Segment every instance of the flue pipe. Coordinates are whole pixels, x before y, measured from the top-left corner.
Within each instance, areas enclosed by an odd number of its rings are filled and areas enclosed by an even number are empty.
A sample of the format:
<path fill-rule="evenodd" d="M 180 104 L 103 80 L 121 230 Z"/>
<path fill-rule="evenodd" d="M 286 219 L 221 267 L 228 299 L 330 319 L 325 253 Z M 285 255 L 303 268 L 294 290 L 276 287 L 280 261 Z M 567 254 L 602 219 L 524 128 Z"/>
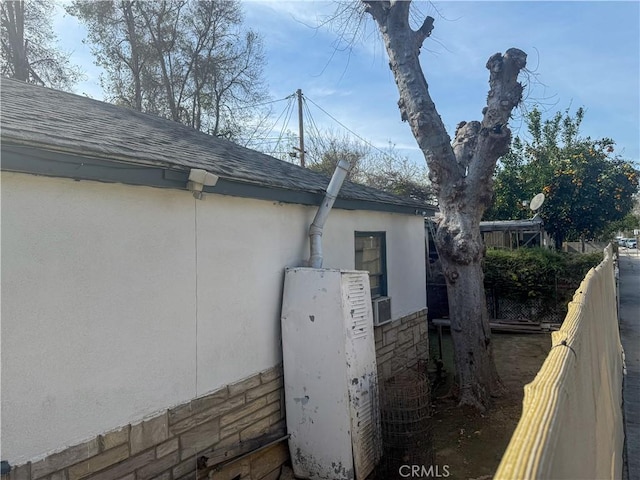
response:
<path fill-rule="evenodd" d="M 326 194 L 322 202 L 309 229 L 310 247 L 310 251 L 309 266 L 313 268 L 322 268 L 323 261 L 322 246 L 322 240 L 323 228 L 327 218 L 343 183 L 350 169 L 350 162 L 342 158 L 338 163 L 327 188 Z"/>

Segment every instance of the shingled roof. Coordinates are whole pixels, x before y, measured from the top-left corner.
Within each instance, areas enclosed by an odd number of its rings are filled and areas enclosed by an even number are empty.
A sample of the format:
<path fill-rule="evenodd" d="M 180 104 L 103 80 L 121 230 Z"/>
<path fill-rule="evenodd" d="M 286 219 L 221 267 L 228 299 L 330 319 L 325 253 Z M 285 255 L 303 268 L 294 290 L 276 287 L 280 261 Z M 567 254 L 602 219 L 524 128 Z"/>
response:
<path fill-rule="evenodd" d="M 29 150 L 48 151 L 75 157 L 98 159 L 106 169 L 110 162 L 123 163 L 188 172 L 192 168 L 204 169 L 217 175 L 228 183 L 251 185 L 281 192 L 313 194 L 314 201 L 303 201 L 299 203 L 317 203 L 329 182 L 326 176 L 214 136 L 208 135 L 173 121 L 77 95 L 3 78 L 1 85 L 1 132 L 3 155 L 13 147 L 16 160 L 18 153 Z M 385 210 L 399 211 L 398 206 L 405 212 L 435 208 L 417 201 L 400 197 L 372 188 L 345 182 L 338 199 L 355 201 L 356 205 L 375 207 L 368 204 L 386 205 Z M 18 160 L 3 163 L 3 170 L 28 171 L 27 167 L 21 168 Z M 215 193 L 232 194 L 225 190 L 224 183 L 210 190 Z M 44 174 L 54 175 L 52 170 Z"/>

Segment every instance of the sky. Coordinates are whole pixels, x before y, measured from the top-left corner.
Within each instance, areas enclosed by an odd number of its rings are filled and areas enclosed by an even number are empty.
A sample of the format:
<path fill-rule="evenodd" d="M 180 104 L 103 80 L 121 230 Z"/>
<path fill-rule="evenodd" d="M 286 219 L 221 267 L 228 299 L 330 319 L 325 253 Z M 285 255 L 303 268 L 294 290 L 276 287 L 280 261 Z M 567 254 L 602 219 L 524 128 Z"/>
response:
<path fill-rule="evenodd" d="M 432 97 L 450 135 L 460 121 L 480 120 L 488 89 L 488 72 L 484 66 L 491 55 L 515 47 L 527 52 L 527 70 L 520 80 L 526 85 L 523 101 L 510 125 L 515 135 L 526 136 L 522 115 L 538 104 L 545 118 L 568 109 L 573 114 L 579 106 L 587 111 L 580 132 L 585 136 L 615 139 L 617 153 L 640 166 L 640 1 L 590 1 L 550 2 L 512 1 L 507 2 L 479 1 L 414 2 L 414 21 L 419 25 L 427 14 L 435 18 L 434 32 L 424 43 L 420 59 Z M 330 129 L 337 133 L 351 131 L 381 150 L 392 143 L 401 153 L 422 166 L 425 162 L 406 123 L 401 122 L 397 104 L 398 94 L 381 39 L 370 19 L 362 34 L 345 49 L 336 26 L 319 26 L 336 8 L 335 2 L 318 1 L 244 0 L 245 24 L 263 37 L 267 61 L 264 70 L 271 100 L 281 100 L 302 89 L 312 121 L 321 129 Z M 71 61 L 83 67 L 87 77 L 74 91 L 99 99 L 103 98 L 99 83 L 100 69 L 94 65 L 89 46 L 82 43 L 87 31 L 78 21 L 59 8 L 54 24 L 62 49 L 72 52 Z M 276 126 L 277 117 L 286 115 L 287 101 L 273 102 L 274 133 L 282 130 L 282 118 Z M 294 115 L 285 127 L 297 132 L 297 120 Z"/>

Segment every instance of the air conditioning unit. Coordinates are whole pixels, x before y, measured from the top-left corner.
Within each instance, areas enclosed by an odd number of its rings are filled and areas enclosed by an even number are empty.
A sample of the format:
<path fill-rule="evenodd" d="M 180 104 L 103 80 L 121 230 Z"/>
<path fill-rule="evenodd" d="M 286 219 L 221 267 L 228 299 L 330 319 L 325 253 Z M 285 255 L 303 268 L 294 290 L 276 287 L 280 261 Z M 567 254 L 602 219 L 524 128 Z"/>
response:
<path fill-rule="evenodd" d="M 372 300 L 373 308 L 373 322 L 374 326 L 378 326 L 386 323 L 391 321 L 391 297 L 379 297 Z"/>

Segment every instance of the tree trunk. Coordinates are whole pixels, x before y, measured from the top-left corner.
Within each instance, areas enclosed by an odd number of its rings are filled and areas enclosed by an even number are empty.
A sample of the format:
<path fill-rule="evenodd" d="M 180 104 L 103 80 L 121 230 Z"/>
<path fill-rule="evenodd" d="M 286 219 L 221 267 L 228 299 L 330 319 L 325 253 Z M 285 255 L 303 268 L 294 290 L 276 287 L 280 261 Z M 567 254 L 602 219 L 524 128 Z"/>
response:
<path fill-rule="evenodd" d="M 142 73 L 138 40 L 139 33 L 136 31 L 135 18 L 132 8 L 132 2 L 122 2 L 121 7 L 126 24 L 126 28 L 131 50 L 131 68 L 134 85 L 134 108 L 138 111 L 142 111 L 142 94 L 141 79 Z"/>
<path fill-rule="evenodd" d="M 446 280 L 451 324 L 451 335 L 453 340 L 456 369 L 456 383 L 459 393 L 460 404 L 469 405 L 483 411 L 490 402 L 492 396 L 500 393 L 502 388 L 494 363 L 489 321 L 483 284 L 483 273 L 480 261 L 465 265 L 460 265 L 442 256 L 441 261 Z"/>
<path fill-rule="evenodd" d="M 164 29 L 165 15 L 167 15 L 167 6 L 164 1 L 157 6 L 160 10 L 151 17 L 145 9 L 140 10 L 151 39 L 151 43 L 154 49 L 161 72 L 161 81 L 165 91 L 166 99 L 173 122 L 174 121 L 179 122 L 179 105 L 176 105 L 176 99 L 174 93 L 174 86 L 172 82 L 171 67 L 171 52 L 177 33 L 176 29 L 172 29 L 167 36 L 161 37 Z"/>
<path fill-rule="evenodd" d="M 20 80 L 25 82 L 29 80 L 29 63 L 27 53 L 27 44 L 24 37 L 24 10 L 25 8 L 24 1 L 6 1 L 4 5 L 6 17 L 3 15 L 2 21 L 7 31 L 7 41 L 11 51 L 7 53 L 11 58 L 7 59 L 13 64 L 13 78 Z"/>
<path fill-rule="evenodd" d="M 521 50 L 509 49 L 504 56 L 496 53 L 488 61 L 490 89 L 482 121 L 462 122 L 458 125 L 453 145 L 430 96 L 427 83 L 418 58 L 422 44 L 432 31 L 434 19 L 428 16 L 420 28 L 414 31 L 409 25 L 410 1 L 392 0 L 363 0 L 367 12 L 371 14 L 378 25 L 389 57 L 389 65 L 393 73 L 400 95 L 399 106 L 402 119 L 409 123 L 418 144 L 425 156 L 441 213 L 435 240 L 442 263 L 446 279 L 461 405 L 469 405 L 484 411 L 489 405 L 491 394 L 496 393 L 500 384 L 493 359 L 481 264 L 484 252 L 479 226 L 482 215 L 491 202 L 492 192 L 492 177 L 497 159 L 508 151 L 511 135 L 506 125 L 513 109 L 521 101 L 522 87 L 517 81 L 517 76 L 526 63 L 526 55 Z"/>

